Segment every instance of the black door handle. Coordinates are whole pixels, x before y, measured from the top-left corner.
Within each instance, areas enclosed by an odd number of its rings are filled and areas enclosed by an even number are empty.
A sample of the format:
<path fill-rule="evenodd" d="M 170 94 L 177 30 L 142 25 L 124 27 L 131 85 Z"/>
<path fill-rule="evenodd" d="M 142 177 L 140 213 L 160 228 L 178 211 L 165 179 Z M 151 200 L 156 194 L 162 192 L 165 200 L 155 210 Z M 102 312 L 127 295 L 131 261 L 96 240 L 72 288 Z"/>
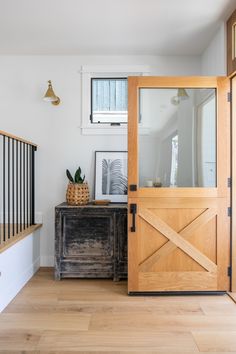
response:
<path fill-rule="evenodd" d="M 130 212 L 132 215 L 132 221 L 131 232 L 135 232 L 136 230 L 136 220 L 135 216 L 137 211 L 137 205 L 135 204 L 130 204 Z"/>

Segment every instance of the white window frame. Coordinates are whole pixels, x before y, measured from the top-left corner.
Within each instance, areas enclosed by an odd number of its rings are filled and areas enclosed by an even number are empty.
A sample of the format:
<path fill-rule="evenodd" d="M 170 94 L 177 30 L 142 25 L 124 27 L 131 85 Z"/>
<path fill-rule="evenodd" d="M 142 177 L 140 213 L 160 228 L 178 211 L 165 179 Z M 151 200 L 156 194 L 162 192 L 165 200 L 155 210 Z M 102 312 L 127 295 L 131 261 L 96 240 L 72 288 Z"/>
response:
<path fill-rule="evenodd" d="M 144 65 L 85 65 L 81 67 L 82 96 L 82 109 L 81 130 L 83 135 L 123 135 L 127 134 L 127 123 L 122 123 L 118 126 L 112 126 L 106 123 L 101 123 L 97 124 L 91 123 L 90 119 L 91 109 L 91 78 L 101 77 L 104 78 L 115 77 L 142 76 L 149 75 L 150 70 L 148 66 Z M 140 123 L 140 127 L 142 134 L 148 134 L 149 129 L 142 126 L 142 123 Z"/>

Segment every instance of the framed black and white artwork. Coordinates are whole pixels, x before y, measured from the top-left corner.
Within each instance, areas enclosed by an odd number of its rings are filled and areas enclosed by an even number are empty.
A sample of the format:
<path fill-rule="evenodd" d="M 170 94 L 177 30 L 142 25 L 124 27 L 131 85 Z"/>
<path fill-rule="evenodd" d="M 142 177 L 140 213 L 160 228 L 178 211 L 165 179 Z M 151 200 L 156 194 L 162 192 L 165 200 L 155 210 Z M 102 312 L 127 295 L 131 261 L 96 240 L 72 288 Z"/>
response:
<path fill-rule="evenodd" d="M 112 203 L 123 203 L 127 202 L 127 151 L 95 151 L 95 200 L 109 199 Z"/>

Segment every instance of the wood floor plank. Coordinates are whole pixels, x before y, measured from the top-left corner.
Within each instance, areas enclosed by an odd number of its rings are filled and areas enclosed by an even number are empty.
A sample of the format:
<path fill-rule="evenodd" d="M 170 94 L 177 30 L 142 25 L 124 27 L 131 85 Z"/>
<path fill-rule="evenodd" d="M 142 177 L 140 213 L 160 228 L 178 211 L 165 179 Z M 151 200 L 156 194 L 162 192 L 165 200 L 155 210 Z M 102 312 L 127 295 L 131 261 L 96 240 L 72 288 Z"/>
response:
<path fill-rule="evenodd" d="M 17 351 L 7 350 L 0 350 L 0 354 L 68 354 L 68 351 L 60 351 L 62 350 L 54 351 L 56 350 L 51 351 L 37 350 L 29 351 L 27 350 L 22 352 L 21 350 Z M 78 350 L 71 352 L 74 354 L 108 354 L 108 352 L 106 351 L 76 351 Z M 119 354 L 122 352 L 116 351 L 109 351 L 109 354 Z M 158 352 L 148 352 L 148 354 L 155 354 Z M 136 354 L 134 353 L 129 353 L 132 354 Z M 144 354 L 147 353 L 146 351 Z M 138 353 L 140 354 L 140 352 Z M 232 354 L 231 352 L 230 354 Z"/>
<path fill-rule="evenodd" d="M 236 331 L 232 330 L 236 328 L 235 327 L 228 331 L 205 331 L 193 332 L 193 336 L 195 340 L 200 351 L 213 352 L 221 351 L 223 352 L 227 351 L 233 353 L 231 352 L 236 352 Z"/>
<path fill-rule="evenodd" d="M 91 354 L 125 354 L 192 353 L 208 353 L 223 354 L 236 353 L 235 347 L 236 329 L 236 305 L 229 296 L 160 296 L 128 297 L 127 292 L 127 282 L 121 282 L 115 283 L 110 280 L 104 280 L 68 279 L 56 282 L 53 277 L 53 271 L 49 269 L 41 269 L 27 284 L 0 316 L 0 354 L 66 354 L 70 353 Z"/>
<path fill-rule="evenodd" d="M 236 293 L 229 292 L 228 294 L 232 299 L 236 304 Z"/>
<path fill-rule="evenodd" d="M 70 353 L 77 354 L 124 354 L 122 353 L 129 354 L 159 354 L 162 352 L 159 350 L 147 350 L 142 348 L 140 351 L 131 351 L 127 350 L 123 351 L 100 351 L 94 350 L 96 351 L 72 350 L 74 351 L 54 350 L 50 351 L 46 350 L 23 350 L 25 351 L 17 350 L 13 350 L 15 351 L 9 350 L 0 350 L 0 354 L 66 354 Z M 214 352 L 214 354 L 236 354 L 236 352 Z M 179 351 L 171 351 L 170 354 L 175 354 L 179 353 Z M 184 352 L 184 354 L 188 354 L 197 353 L 194 351 L 195 352 L 190 351 L 192 352 Z M 201 354 L 209 354 L 209 352 L 201 352 Z"/>
<path fill-rule="evenodd" d="M 230 315 L 232 316 L 236 316 L 236 307 L 234 302 L 233 301 L 229 302 L 221 303 L 216 304 L 213 300 L 211 303 L 207 302 L 200 303 L 200 306 L 202 310 L 205 315 L 221 315 L 226 316 Z"/>
<path fill-rule="evenodd" d="M 190 333 L 158 332 L 149 333 L 149 331 L 139 333 L 131 330 L 130 331 L 108 332 L 95 331 L 68 333 L 68 334 L 57 332 L 46 332 L 41 338 L 37 346 L 37 349 L 44 350 L 63 350 L 72 351 L 80 349 L 86 351 L 97 351 L 99 350 L 108 352 L 117 350 L 122 351 L 132 350 L 141 352 L 145 351 L 156 351 L 168 353 L 173 352 L 180 353 L 193 352 L 198 352 L 198 349 L 193 338 Z"/>
<path fill-rule="evenodd" d="M 146 296 L 146 301 L 149 303 L 155 301 L 167 303 L 175 301 L 181 303 L 188 303 L 186 302 L 193 303 L 210 303 L 214 302 L 218 304 L 223 303 L 231 303 L 232 301 L 228 295 L 226 294 L 222 294 L 224 295 L 216 295 L 218 296 L 210 295 L 196 295 L 184 296 L 184 297 L 179 295 L 177 296 Z"/>
<path fill-rule="evenodd" d="M 178 332 L 185 331 L 191 331 L 199 329 L 212 330 L 220 330 L 223 328 L 230 331 L 232 328 L 236 328 L 236 316 L 202 316 L 197 315 L 193 316 L 179 315 L 169 315 L 167 316 L 163 315 L 157 316 L 154 314 L 136 314 L 128 312 L 121 314 L 92 314 L 89 330 L 111 331 L 128 330 L 132 327 L 132 330 L 141 331 L 145 330 L 145 328 L 150 328 L 150 331 L 154 330 L 161 331 L 174 331 Z"/>
<path fill-rule="evenodd" d="M 92 314 L 96 313 L 100 314 L 109 313 L 114 314 L 127 313 L 127 312 L 141 315 L 144 314 L 167 315 L 204 315 L 203 309 L 201 307 L 199 303 L 184 303 L 174 302 L 168 303 L 167 307 L 165 303 L 154 302 L 149 304 L 145 302 L 134 303 L 128 302 L 116 303 L 113 301 L 92 301 L 83 301 L 70 304 L 70 303 L 64 304 L 66 303 L 58 301 L 54 304 L 49 304 L 43 303 L 39 304 L 25 303 L 12 303 L 5 309 L 5 313 L 69 313 L 83 313 Z M 216 306 L 214 304 L 213 309 L 214 310 Z M 234 305 L 236 312 L 236 306 Z"/>
<path fill-rule="evenodd" d="M 78 330 L 82 331 L 84 330 L 88 330 L 88 326 L 90 321 L 90 314 L 82 314 L 50 313 L 23 313 L 17 314 L 7 313 L 3 313 L 0 317 L 0 331 L 4 329 L 27 329 L 27 328 L 39 330 L 66 330 L 64 331 L 73 330 Z"/>
<path fill-rule="evenodd" d="M 118 302 L 116 301 L 129 302 L 136 302 L 136 303 L 145 301 L 145 299 L 141 297 L 137 297 L 136 299 L 131 298 L 133 297 L 128 297 L 126 293 L 120 293 L 112 292 L 114 293 L 109 292 L 102 294 L 104 293 L 97 293 L 86 291 L 82 291 L 78 293 L 77 291 L 71 291 L 71 293 L 67 292 L 59 294 L 58 296 L 58 300 L 65 303 L 67 302 L 72 303 L 70 302 L 87 301 L 93 301 L 96 296 L 96 301 L 113 301 Z"/>
<path fill-rule="evenodd" d="M 0 351 L 5 352 L 8 350 L 11 354 L 14 351 L 31 351 L 36 349 L 36 346 L 41 338 L 42 332 L 38 331 L 34 331 L 28 330 L 25 331 L 13 329 L 1 329 L 0 334 Z"/>

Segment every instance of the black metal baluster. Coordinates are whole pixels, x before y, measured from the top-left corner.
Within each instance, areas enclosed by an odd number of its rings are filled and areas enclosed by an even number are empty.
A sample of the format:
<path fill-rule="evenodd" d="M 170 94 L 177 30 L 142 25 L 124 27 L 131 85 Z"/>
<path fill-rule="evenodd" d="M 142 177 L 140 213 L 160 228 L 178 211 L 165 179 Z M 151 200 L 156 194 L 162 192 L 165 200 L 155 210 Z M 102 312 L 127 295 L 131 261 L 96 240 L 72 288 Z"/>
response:
<path fill-rule="evenodd" d="M 32 197 L 31 191 L 32 191 L 32 162 L 31 164 L 32 160 L 32 146 L 29 146 L 29 204 L 30 220 L 30 227 L 32 224 L 32 205 L 31 201 Z"/>
<path fill-rule="evenodd" d="M 6 160 L 5 156 L 6 154 L 5 147 L 6 143 L 6 139 L 4 135 L 3 138 L 3 240 L 5 243 L 6 239 L 6 220 L 5 220 L 6 196 L 5 190 L 6 184 L 5 178 Z"/>
<path fill-rule="evenodd" d="M 29 214 L 29 156 L 28 158 L 29 150 L 29 146 L 27 143 L 26 148 L 26 165 L 27 169 L 26 174 L 26 192 L 27 190 L 26 196 L 27 208 L 26 206 L 27 212 L 27 216 L 26 220 L 27 228 L 29 225 L 29 216 L 28 218 Z"/>
<path fill-rule="evenodd" d="M 7 181 L 8 189 L 8 238 L 9 240 L 11 235 L 10 230 L 10 203 L 11 205 L 10 196 L 10 137 L 8 137 L 8 183 Z"/>
<path fill-rule="evenodd" d="M 20 233 L 22 230 L 22 142 L 20 142 Z"/>
<path fill-rule="evenodd" d="M 23 228 L 25 231 L 25 203 L 26 205 L 25 200 L 25 193 L 26 195 L 25 190 L 25 143 L 23 143 Z"/>
<path fill-rule="evenodd" d="M 36 147 L 34 146 L 32 146 L 32 154 L 31 171 L 32 175 L 31 192 L 31 203 L 32 211 L 31 209 L 32 215 L 32 225 L 36 224 L 35 223 L 35 155 Z"/>
<path fill-rule="evenodd" d="M 19 172 L 18 159 L 18 140 L 16 140 L 16 233 L 20 232 L 19 231 L 18 220 L 19 222 L 18 217 L 18 211 L 19 213 L 18 206 L 18 192 L 19 194 L 18 185 L 19 180 L 18 176 Z"/>
<path fill-rule="evenodd" d="M 16 235 L 15 234 L 15 224 L 14 226 L 15 220 L 15 153 L 14 149 L 15 149 L 14 139 L 12 139 L 12 236 Z"/>

